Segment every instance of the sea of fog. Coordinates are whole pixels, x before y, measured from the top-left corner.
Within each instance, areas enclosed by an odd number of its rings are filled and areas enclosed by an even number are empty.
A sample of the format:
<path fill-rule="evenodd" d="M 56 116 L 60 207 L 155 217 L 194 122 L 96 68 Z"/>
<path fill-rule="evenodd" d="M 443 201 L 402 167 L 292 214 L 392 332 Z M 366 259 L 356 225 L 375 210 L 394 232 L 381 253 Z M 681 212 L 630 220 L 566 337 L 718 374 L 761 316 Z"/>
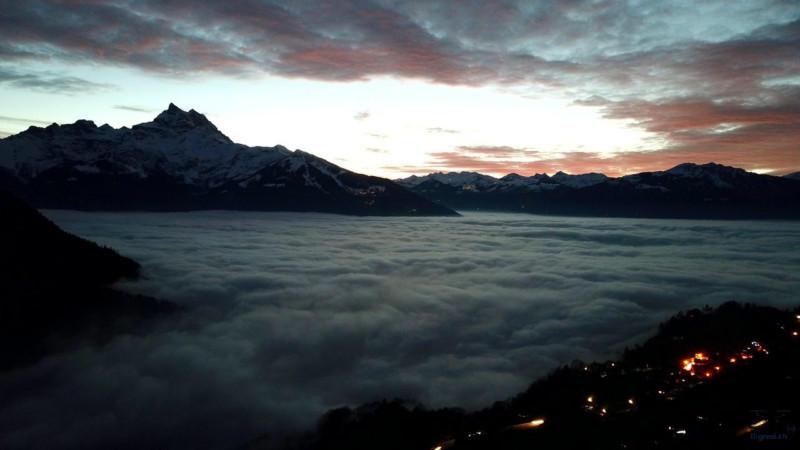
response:
<path fill-rule="evenodd" d="M 320 414 L 331 408 L 394 397 L 419 400 L 430 407 L 459 406 L 469 409 L 487 406 L 525 389 L 534 379 L 576 359 L 587 361 L 608 359 L 655 333 L 659 323 L 678 311 L 732 300 L 786 307 L 800 305 L 800 227 L 798 222 L 645 220 L 472 213 L 453 218 L 367 218 L 308 213 L 210 212 L 172 213 L 92 213 L 69 211 L 43 212 L 63 229 L 110 247 L 141 262 L 146 279 L 117 285 L 122 290 L 164 298 L 188 307 L 190 311 L 147 336 L 119 336 L 105 346 L 47 357 L 35 366 L 0 374 L 0 448 L 120 447 L 230 448 L 268 432 L 313 426 Z"/>

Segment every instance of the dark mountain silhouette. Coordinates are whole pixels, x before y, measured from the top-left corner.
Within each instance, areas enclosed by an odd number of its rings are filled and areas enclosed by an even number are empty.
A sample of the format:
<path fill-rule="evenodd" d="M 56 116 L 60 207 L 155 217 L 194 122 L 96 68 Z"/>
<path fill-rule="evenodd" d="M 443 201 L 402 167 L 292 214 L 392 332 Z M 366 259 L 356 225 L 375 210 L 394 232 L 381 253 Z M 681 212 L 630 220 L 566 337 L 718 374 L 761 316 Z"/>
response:
<path fill-rule="evenodd" d="M 119 130 L 106 125 L 98 127 L 92 121 L 80 120 L 70 125 L 51 125 L 45 128 L 31 127 L 26 131 L 0 140 L 0 187 L 10 190 L 37 207 L 90 210 L 132 210 L 175 211 L 208 209 L 282 211 L 312 211 L 359 215 L 458 215 L 452 210 L 429 201 L 386 179 L 354 173 L 306 152 L 289 150 L 284 147 L 250 147 L 232 142 L 203 115 L 193 110 L 186 112 L 172 104 L 152 121 Z"/>
<path fill-rule="evenodd" d="M 516 396 L 485 409 L 469 413 L 457 408 L 430 410 L 419 404 L 400 400 L 374 402 L 352 409 L 346 407 L 332 410 L 321 417 L 314 432 L 281 440 L 267 436 L 242 448 L 327 449 L 508 449 L 555 448 L 629 449 L 796 448 L 800 439 L 796 426 L 800 421 L 800 392 L 795 385 L 800 373 L 800 309 L 790 312 L 767 307 L 729 302 L 714 310 L 708 307 L 679 313 L 660 326 L 657 334 L 645 343 L 625 352 L 620 360 L 589 363 L 578 361 L 556 369 Z"/>
<path fill-rule="evenodd" d="M 686 163 L 665 171 L 649 172 L 615 178 L 609 178 L 599 174 L 569 175 L 560 172 L 551 177 L 546 175 L 527 177 L 511 174 L 499 179 L 474 173 L 446 174 L 440 173 L 398 180 L 400 184 L 429 199 L 457 210 L 499 211 L 562 215 L 626 217 L 718 219 L 800 219 L 800 181 L 793 176 L 777 177 L 752 173 L 740 169 L 712 163 L 701 165 Z"/>
<path fill-rule="evenodd" d="M 85 337 L 99 344 L 119 332 L 135 332 L 143 328 L 145 319 L 178 310 L 176 306 L 168 302 L 142 296 L 132 296 L 110 289 L 107 285 L 122 278 L 136 279 L 139 275 L 140 264 L 111 250 L 63 231 L 37 211 L 6 191 L 0 191 L 0 323 L 0 347 L 3 357 L 0 361 L 0 370 L 33 361 L 42 356 L 69 347 Z"/>

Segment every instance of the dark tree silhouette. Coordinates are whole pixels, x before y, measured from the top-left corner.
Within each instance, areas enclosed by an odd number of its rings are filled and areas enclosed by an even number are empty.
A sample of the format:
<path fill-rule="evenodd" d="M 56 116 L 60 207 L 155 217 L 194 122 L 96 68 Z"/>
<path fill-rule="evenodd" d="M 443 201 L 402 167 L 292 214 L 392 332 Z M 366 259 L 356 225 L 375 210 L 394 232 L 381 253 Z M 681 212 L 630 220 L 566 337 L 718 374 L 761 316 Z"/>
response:
<path fill-rule="evenodd" d="M 118 331 L 132 331 L 141 326 L 141 319 L 176 310 L 176 306 L 168 302 L 142 296 L 132 296 L 110 289 L 108 285 L 122 278 L 138 279 L 140 267 L 138 263 L 109 249 L 63 231 L 37 211 L 7 192 L 0 190 L 0 314 L 0 370 L 33 361 L 45 354 L 60 350 L 74 344 L 73 336 L 89 337 L 102 343 Z"/>

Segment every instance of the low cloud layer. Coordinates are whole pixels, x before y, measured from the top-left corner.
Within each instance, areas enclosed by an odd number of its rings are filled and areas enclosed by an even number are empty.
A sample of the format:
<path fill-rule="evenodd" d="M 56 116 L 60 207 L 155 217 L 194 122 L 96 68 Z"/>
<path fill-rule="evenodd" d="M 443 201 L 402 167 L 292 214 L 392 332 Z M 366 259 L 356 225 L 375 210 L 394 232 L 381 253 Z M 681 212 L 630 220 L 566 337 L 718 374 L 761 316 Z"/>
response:
<path fill-rule="evenodd" d="M 315 214 L 210 212 L 175 214 L 103 214 L 51 211 L 46 214 L 68 230 L 113 247 L 142 262 L 149 279 L 121 287 L 166 298 L 194 308 L 188 317 L 146 337 L 120 336 L 103 348 L 90 348 L 46 358 L 35 366 L 0 375 L 0 445 L 4 448 L 143 448 L 148 447 L 229 448 L 265 433 L 311 426 L 325 409 L 393 397 L 415 398 L 430 406 L 483 407 L 514 394 L 555 367 L 579 359 L 589 361 L 607 358 L 655 333 L 657 324 L 679 310 L 736 301 L 795 307 L 800 284 L 800 232 L 794 224 L 781 222 L 713 222 L 554 218 L 520 215 L 471 214 L 460 218 L 356 218 Z"/>

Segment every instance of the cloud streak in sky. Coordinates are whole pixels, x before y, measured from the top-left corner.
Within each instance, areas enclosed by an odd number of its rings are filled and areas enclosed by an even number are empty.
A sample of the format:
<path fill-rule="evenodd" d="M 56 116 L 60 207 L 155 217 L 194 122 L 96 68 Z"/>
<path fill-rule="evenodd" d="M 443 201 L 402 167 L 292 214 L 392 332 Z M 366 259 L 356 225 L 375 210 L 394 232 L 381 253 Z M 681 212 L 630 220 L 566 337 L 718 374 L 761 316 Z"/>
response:
<path fill-rule="evenodd" d="M 0 116 L 0 121 L 27 124 L 32 124 L 40 126 L 47 126 L 52 124 L 48 122 L 35 120 L 26 118 L 14 117 L 4 116 Z"/>
<path fill-rule="evenodd" d="M 148 278 L 123 287 L 166 298 L 194 308 L 185 325 L 166 323 L 158 332 L 145 336 L 119 336 L 105 346 L 52 356 L 35 365 L 0 376 L 0 445 L 4 448 L 191 448 L 229 448 L 265 433 L 313 425 L 320 413 L 330 408 L 395 397 L 417 399 L 431 406 L 484 407 L 524 389 L 533 379 L 575 359 L 605 359 L 655 333 L 657 324 L 679 310 L 732 300 L 793 307 L 800 287 L 800 234 L 793 224 L 774 222 L 714 222 L 589 219 L 484 214 L 442 219 L 356 218 L 317 214 L 212 212 L 164 214 L 94 214 L 52 210 L 48 215 L 64 228 L 118 249 L 141 262 Z"/>
<path fill-rule="evenodd" d="M 146 108 L 136 106 L 124 105 L 114 105 L 113 108 L 116 109 L 134 112 L 151 114 L 159 112 L 157 111 Z"/>
<path fill-rule="evenodd" d="M 38 92 L 72 95 L 82 94 L 88 92 L 104 91 L 114 89 L 114 85 L 107 83 L 98 83 L 78 77 L 64 75 L 50 71 L 44 72 L 22 71 L 2 67 L 0 64 L 0 85 L 5 83 L 14 87 L 23 88 Z"/>
<path fill-rule="evenodd" d="M 747 162 L 749 151 L 761 154 L 766 167 L 780 174 L 800 166 L 796 145 L 800 120 L 800 4 L 775 0 L 742 3 L 677 1 L 650 3 L 619 1 L 435 1 L 394 2 L 361 0 L 335 3 L 314 1 L 282 2 L 239 0 L 224 2 L 202 0 L 194 2 L 162 1 L 125 2 L 109 1 L 47 1 L 11 2 L 0 13 L 4 26 L 0 32 L 0 56 L 5 61 L 56 61 L 127 66 L 169 75 L 218 74 L 249 78 L 263 74 L 328 81 L 352 81 L 384 76 L 419 79 L 448 85 L 497 86 L 525 95 L 547 92 L 602 107 L 606 118 L 626 119 L 664 139 L 666 152 L 689 154 L 705 151 L 725 155 L 724 163 Z M 22 74 L 0 76 L 0 80 L 31 89 L 69 92 L 96 87 L 90 81 Z"/>

